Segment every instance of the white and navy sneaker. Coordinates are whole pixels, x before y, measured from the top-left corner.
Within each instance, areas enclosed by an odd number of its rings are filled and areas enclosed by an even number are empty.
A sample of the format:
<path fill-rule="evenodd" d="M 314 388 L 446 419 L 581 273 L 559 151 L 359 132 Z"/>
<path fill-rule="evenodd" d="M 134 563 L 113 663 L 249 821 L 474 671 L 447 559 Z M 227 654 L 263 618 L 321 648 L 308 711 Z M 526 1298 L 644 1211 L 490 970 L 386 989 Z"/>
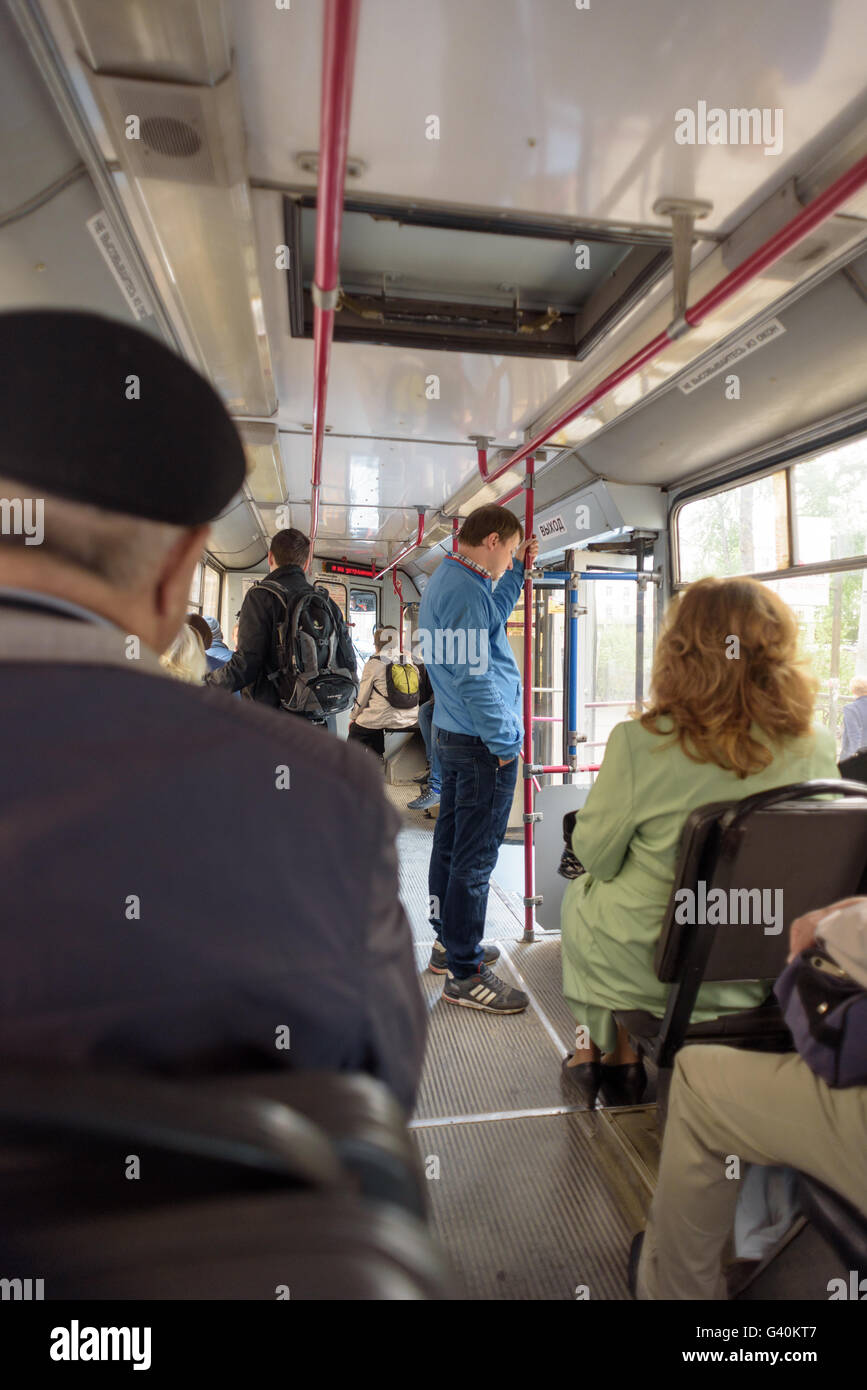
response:
<path fill-rule="evenodd" d="M 443 999 L 448 1002 L 465 1007 L 502 1014 L 519 1013 L 527 1008 L 529 1000 L 526 994 L 509 986 L 489 969 L 486 965 L 482 964 L 477 972 L 465 979 L 458 980 L 449 972 L 443 991 Z"/>
<path fill-rule="evenodd" d="M 441 941 L 435 939 L 428 967 L 431 973 L 444 975 L 448 973 L 447 958 L 446 950 Z M 499 948 L 494 945 L 490 945 L 483 948 L 483 963 L 488 966 L 492 965 L 499 959 L 500 953 Z"/>

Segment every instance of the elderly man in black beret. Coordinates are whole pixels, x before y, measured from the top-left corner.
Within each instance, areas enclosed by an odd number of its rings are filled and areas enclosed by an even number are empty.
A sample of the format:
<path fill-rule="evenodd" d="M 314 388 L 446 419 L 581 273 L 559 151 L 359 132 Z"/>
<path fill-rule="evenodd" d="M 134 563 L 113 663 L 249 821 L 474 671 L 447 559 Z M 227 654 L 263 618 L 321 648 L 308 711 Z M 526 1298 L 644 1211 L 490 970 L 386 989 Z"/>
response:
<path fill-rule="evenodd" d="M 187 1073 L 282 1067 L 366 1070 L 386 1081 L 406 1108 L 413 1104 L 425 1028 L 408 926 L 398 898 L 395 840 L 398 824 L 364 755 L 270 710 L 166 679 L 157 660 L 183 622 L 192 575 L 214 518 L 240 490 L 246 464 L 235 428 L 211 386 L 151 335 L 92 314 L 43 311 L 0 314 L 0 745 L 0 879 L 2 883 L 0 1061 L 106 1063 Z"/>

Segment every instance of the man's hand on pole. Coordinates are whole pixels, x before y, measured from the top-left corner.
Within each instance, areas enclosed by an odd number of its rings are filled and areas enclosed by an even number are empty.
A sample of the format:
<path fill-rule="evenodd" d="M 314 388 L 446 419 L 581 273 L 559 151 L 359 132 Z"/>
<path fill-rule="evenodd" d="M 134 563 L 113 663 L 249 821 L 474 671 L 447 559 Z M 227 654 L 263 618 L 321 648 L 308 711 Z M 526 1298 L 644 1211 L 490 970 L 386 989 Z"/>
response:
<path fill-rule="evenodd" d="M 516 553 L 516 557 L 522 564 L 526 568 L 532 568 L 539 551 L 539 543 L 534 533 L 530 538 L 524 541 Z"/>

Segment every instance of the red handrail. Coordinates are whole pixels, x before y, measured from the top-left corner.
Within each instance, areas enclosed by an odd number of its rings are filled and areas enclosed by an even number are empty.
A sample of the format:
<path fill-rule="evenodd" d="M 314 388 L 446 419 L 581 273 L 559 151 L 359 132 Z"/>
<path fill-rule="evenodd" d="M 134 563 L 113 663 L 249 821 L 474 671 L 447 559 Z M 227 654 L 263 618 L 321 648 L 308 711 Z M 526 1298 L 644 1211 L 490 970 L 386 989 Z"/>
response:
<path fill-rule="evenodd" d="M 533 702 L 532 679 L 533 641 L 532 600 L 533 582 L 526 569 L 523 589 L 524 599 L 523 685 L 524 763 L 533 765 Z M 532 940 L 534 928 L 534 905 L 531 901 L 534 895 L 533 813 L 533 787 L 529 778 L 525 777 L 523 791 L 524 831 L 525 922 L 524 940 Z M 529 540 L 533 530 L 534 512 L 534 479 L 535 459 L 531 454 L 526 461 L 525 539 Z"/>
<path fill-rule="evenodd" d="M 399 599 L 399 651 L 402 656 L 404 647 L 404 606 L 402 594 L 402 586 L 395 570 L 392 570 L 392 575 L 393 589 L 395 594 Z"/>
<path fill-rule="evenodd" d="M 417 537 L 414 541 L 408 543 L 374 578 L 378 580 L 391 570 L 411 551 L 417 548 L 421 545 L 424 536 L 425 518 L 425 512 L 420 510 L 419 513 Z"/>
<path fill-rule="evenodd" d="M 318 528 L 324 430 L 330 355 L 339 278 L 339 259 L 352 87 L 360 0 L 326 0 L 324 23 L 314 286 L 313 334 L 314 338 L 311 509 L 310 538 L 315 539 Z"/>
<path fill-rule="evenodd" d="M 867 184 L 867 156 L 863 156 L 782 228 L 685 312 L 684 318 L 687 329 L 697 326 L 729 300 L 743 287 L 785 254 L 831 216 L 857 192 Z M 599 384 L 571 406 L 494 470 L 483 474 L 486 483 L 491 483 L 526 459 L 597 401 L 635 374 L 675 340 L 683 326 L 674 324 L 656 336 L 618 368 L 607 375 Z M 518 493 L 517 489 L 497 501 L 502 504 Z"/>

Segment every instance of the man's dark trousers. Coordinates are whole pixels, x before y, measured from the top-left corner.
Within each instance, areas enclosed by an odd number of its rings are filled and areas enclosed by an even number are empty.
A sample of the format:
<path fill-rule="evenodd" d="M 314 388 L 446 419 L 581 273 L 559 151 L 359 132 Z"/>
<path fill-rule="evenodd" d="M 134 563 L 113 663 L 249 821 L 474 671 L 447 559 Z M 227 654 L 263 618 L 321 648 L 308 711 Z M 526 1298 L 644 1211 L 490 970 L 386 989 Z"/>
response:
<path fill-rule="evenodd" d="M 446 950 L 448 967 L 456 978 L 465 978 L 479 969 L 483 959 L 482 945 L 490 880 L 506 830 L 517 776 L 518 758 L 503 766 L 478 737 L 439 729 L 435 730 L 442 773 L 441 796 L 429 870 L 430 920 Z"/>

